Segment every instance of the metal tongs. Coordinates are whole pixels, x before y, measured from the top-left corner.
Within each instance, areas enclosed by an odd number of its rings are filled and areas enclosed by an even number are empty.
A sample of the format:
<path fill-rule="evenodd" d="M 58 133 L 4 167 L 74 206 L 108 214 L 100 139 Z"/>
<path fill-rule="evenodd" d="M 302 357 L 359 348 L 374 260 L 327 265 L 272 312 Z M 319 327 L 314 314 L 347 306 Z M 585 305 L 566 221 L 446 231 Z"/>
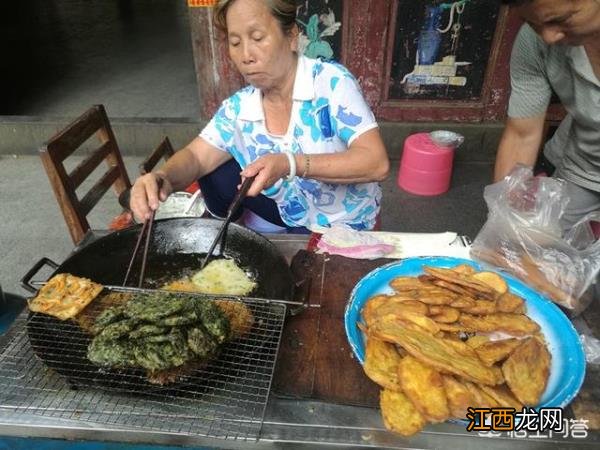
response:
<path fill-rule="evenodd" d="M 139 278 L 137 287 L 141 289 L 145 274 L 147 257 L 150 239 L 151 237 L 153 224 L 155 216 L 156 210 L 152 210 L 149 218 L 145 220 L 142 227 L 131 258 L 128 267 L 122 286 L 126 287 L 135 260 L 137 256 L 144 235 L 146 234 Z M 157 180 L 158 191 L 160 194 L 160 190 L 162 187 L 162 179 Z"/>
<path fill-rule="evenodd" d="M 201 263 L 200 270 L 205 267 L 213 253 L 218 242 L 220 241 L 233 217 L 239 208 L 255 178 L 255 176 L 245 179 L 229 207 L 226 218 L 223 222 L 208 251 L 206 256 Z M 223 248 L 223 242 L 221 245 L 221 253 Z"/>

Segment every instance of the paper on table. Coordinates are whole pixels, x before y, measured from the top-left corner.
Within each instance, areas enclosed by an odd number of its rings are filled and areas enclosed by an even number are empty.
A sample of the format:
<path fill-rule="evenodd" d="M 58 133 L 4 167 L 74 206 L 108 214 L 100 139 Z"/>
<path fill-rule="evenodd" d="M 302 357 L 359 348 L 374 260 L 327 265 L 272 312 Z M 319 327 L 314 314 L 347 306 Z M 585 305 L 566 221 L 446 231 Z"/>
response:
<path fill-rule="evenodd" d="M 450 256 L 470 259 L 470 246 L 464 246 L 460 239 L 457 239 L 458 235 L 454 232 L 432 233 L 404 233 L 382 232 L 374 232 L 368 231 L 367 233 L 386 243 L 394 246 L 396 250 L 392 253 L 385 255 L 386 258 L 402 258 L 422 256 Z"/>

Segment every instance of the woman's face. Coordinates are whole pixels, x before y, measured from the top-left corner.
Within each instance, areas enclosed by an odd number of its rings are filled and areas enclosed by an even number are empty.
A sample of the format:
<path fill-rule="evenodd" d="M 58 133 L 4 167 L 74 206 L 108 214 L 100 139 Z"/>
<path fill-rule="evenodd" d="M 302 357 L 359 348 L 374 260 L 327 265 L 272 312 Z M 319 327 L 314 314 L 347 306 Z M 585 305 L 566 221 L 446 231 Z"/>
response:
<path fill-rule="evenodd" d="M 600 39 L 600 0 L 534 0 L 525 2 L 516 8 L 523 19 L 528 22 L 547 44 L 583 45 L 595 39 Z"/>
<path fill-rule="evenodd" d="M 271 13 L 263 0 L 236 0 L 227 11 L 226 18 L 229 54 L 235 65 L 247 82 L 262 90 L 277 87 L 286 77 L 293 66 L 294 54 L 297 43 L 297 34 L 288 35 L 284 34 L 278 21 Z"/>

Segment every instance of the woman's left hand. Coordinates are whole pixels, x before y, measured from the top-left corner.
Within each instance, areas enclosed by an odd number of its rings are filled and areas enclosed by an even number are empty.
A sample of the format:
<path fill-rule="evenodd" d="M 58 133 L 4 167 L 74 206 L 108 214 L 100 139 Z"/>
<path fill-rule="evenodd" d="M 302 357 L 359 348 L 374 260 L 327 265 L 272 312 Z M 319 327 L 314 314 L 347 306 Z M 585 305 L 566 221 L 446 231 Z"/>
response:
<path fill-rule="evenodd" d="M 289 173 L 290 169 L 289 162 L 285 154 L 278 153 L 265 155 L 261 157 L 252 163 L 245 167 L 241 174 L 242 178 L 247 178 L 256 175 L 256 178 L 246 195 L 253 197 L 259 195 L 261 191 L 270 187 L 280 179 L 286 177 Z"/>

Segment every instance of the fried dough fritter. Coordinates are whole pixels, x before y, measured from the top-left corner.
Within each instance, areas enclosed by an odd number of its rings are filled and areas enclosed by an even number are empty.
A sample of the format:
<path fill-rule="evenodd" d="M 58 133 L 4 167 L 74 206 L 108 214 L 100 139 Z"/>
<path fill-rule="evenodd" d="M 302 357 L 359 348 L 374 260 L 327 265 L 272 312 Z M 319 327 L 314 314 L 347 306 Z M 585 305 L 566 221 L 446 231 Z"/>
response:
<path fill-rule="evenodd" d="M 35 298 L 30 300 L 28 305 L 30 310 L 53 316 L 61 320 L 67 320 L 75 317 L 103 290 L 103 286 L 86 278 L 79 277 L 66 273 L 62 273 L 52 277 L 39 291 Z"/>

